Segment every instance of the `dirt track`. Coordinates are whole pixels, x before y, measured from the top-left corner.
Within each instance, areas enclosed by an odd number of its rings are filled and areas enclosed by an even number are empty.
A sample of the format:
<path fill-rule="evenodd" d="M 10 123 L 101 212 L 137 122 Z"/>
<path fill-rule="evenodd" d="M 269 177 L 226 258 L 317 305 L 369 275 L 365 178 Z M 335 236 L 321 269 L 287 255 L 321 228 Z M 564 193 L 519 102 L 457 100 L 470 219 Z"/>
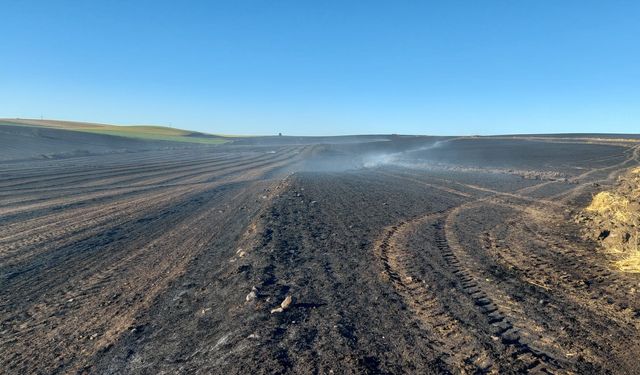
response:
<path fill-rule="evenodd" d="M 249 373 L 505 373 L 540 372 L 563 373 L 638 373 L 640 302 L 635 296 L 640 278 L 612 270 L 593 244 L 581 239 L 571 217 L 603 185 L 613 183 L 617 174 L 639 163 L 635 143 L 566 141 L 539 141 L 463 139 L 435 149 L 419 150 L 370 168 L 353 168 L 353 161 L 373 152 L 396 153 L 405 147 L 415 147 L 416 140 L 393 139 L 369 144 L 256 146 L 161 150 L 45 161 L 12 162 L 0 165 L 0 322 L 0 367 L 4 373 Z M 562 172 L 563 179 L 523 179 L 521 171 Z M 293 306 L 281 313 L 270 313 L 288 295 L 293 296 Z M 451 161 L 446 167 L 424 168 L 424 160 Z M 519 147 L 527 147 L 529 159 L 513 154 Z M 254 286 L 257 298 L 246 299 Z"/>

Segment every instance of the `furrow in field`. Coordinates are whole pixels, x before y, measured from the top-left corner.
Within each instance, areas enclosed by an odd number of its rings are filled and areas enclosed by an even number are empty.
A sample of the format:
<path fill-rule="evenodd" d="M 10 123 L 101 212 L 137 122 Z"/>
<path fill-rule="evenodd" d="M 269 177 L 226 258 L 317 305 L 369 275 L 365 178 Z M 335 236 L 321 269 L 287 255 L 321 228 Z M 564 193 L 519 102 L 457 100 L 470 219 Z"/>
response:
<path fill-rule="evenodd" d="M 0 292 L 3 340 L 3 348 L 19 348 L 4 357 L 5 368 L 20 372 L 69 370 L 69 364 L 73 364 L 73 369 L 98 351 L 110 346 L 123 332 L 134 327 L 135 318 L 182 273 L 188 263 L 223 231 L 229 230 L 237 218 L 247 215 L 247 206 L 262 203 L 256 182 L 264 176 L 295 162 L 297 151 L 284 154 L 273 155 L 240 165 L 237 169 L 213 179 L 211 175 L 195 176 L 186 187 L 179 186 L 153 197 L 149 196 L 118 202 L 106 221 L 101 217 L 70 216 L 59 237 L 50 241 L 49 252 L 42 251 L 43 246 L 32 247 L 31 259 L 19 266 L 16 273 L 3 275 L 3 288 Z M 63 232 L 70 226 L 82 226 L 88 218 L 101 220 L 85 228 L 82 236 L 68 236 L 69 232 Z M 44 353 L 40 362 L 22 354 L 35 348 Z M 100 207 L 91 207 L 96 212 Z"/>
<path fill-rule="evenodd" d="M 155 178 L 162 180 L 163 175 L 173 171 L 175 173 L 182 172 L 186 175 L 215 166 L 221 166 L 232 165 L 237 162 L 243 160 L 247 161 L 260 158 L 266 156 L 266 154 L 251 154 L 247 155 L 231 155 L 221 158 L 195 162 L 187 161 L 183 161 L 173 164 L 171 163 L 148 166 L 143 165 L 132 170 L 125 164 L 118 168 L 111 170 L 94 172 L 90 169 L 85 170 L 86 174 L 74 181 L 71 181 L 63 179 L 60 183 L 54 184 L 48 183 L 42 187 L 12 189 L 3 189 L 2 193 L 6 195 L 17 196 L 29 195 L 34 193 L 43 194 L 48 192 L 59 193 L 66 193 L 89 188 L 102 188 L 128 186 L 153 183 Z M 84 183 L 80 185 L 73 185 L 78 182 Z"/>
<path fill-rule="evenodd" d="M 195 155 L 188 158 L 181 158 L 178 156 L 156 154 L 154 159 L 146 161 L 134 160 L 121 157 L 119 163 L 109 164 L 102 160 L 92 157 L 88 160 L 84 160 L 76 166 L 49 167 L 38 172 L 33 172 L 24 176 L 18 175 L 14 176 L 10 175 L 5 178 L 0 186 L 4 190 L 21 190 L 52 186 L 63 186 L 68 183 L 72 183 L 80 181 L 88 181 L 97 177 L 113 174 L 141 171 L 161 167 L 165 165 L 168 167 L 192 162 L 199 163 L 218 156 L 212 156 L 196 158 Z M 93 160 L 99 160 L 95 163 L 101 167 L 94 170 L 86 168 L 91 166 Z"/>
<path fill-rule="evenodd" d="M 47 368 L 51 370 L 61 369 L 71 364 L 76 368 L 97 352 L 109 346 L 125 331 L 135 329 L 135 317 L 142 311 L 180 275 L 197 254 L 203 251 L 220 230 L 224 230 L 226 216 L 219 215 L 217 208 L 233 202 L 229 215 L 238 215 L 238 205 L 246 204 L 253 198 L 252 194 L 242 196 L 245 187 L 239 186 L 197 206 L 187 205 L 177 217 L 160 224 L 155 234 L 150 235 L 143 230 L 130 232 L 135 238 L 119 244 L 111 250 L 107 248 L 102 251 L 111 253 L 110 257 L 92 257 L 81 259 L 69 259 L 66 263 L 71 268 L 61 267 L 50 270 L 58 278 L 67 279 L 64 284 L 47 292 L 46 298 L 40 302 L 38 297 L 27 293 L 24 297 L 33 302 L 26 309 L 20 308 L 21 316 L 28 318 L 29 324 L 20 324 L 21 319 L 13 317 L 11 326 L 5 332 L 5 345 L 9 343 L 14 347 L 35 350 L 40 347 L 43 354 L 37 363 L 20 355 L 23 350 L 13 350 L 14 356 L 6 359 L 6 368 L 18 371 L 36 371 Z M 60 324 L 64 321 L 76 321 L 74 325 Z M 78 274 L 78 267 L 90 270 Z M 36 287 L 38 283 L 31 283 L 29 287 Z M 98 309 L 101 314 L 93 314 Z"/>
<path fill-rule="evenodd" d="M 123 161 L 123 165 L 109 170 L 105 168 L 100 168 L 100 173 L 92 173 L 93 169 L 88 168 L 81 174 L 82 178 L 77 180 L 69 179 L 64 179 L 60 182 L 55 184 L 48 182 L 45 186 L 35 187 L 26 187 L 22 186 L 16 189 L 8 188 L 2 188 L 0 191 L 0 196 L 11 197 L 16 200 L 22 197 L 36 196 L 41 199 L 50 199 L 51 196 L 57 194 L 68 194 L 72 193 L 76 190 L 81 190 L 91 188 L 106 188 L 121 185 L 129 185 L 141 181 L 147 181 L 152 179 L 157 176 L 161 176 L 168 171 L 172 170 L 184 172 L 193 171 L 203 167 L 208 167 L 214 165 L 218 165 L 240 159 L 245 158 L 247 156 L 233 155 L 227 155 L 200 162 L 185 161 L 178 163 L 160 163 L 134 168 L 127 168 L 128 162 Z M 10 203 L 6 199 L 3 203 Z"/>
<path fill-rule="evenodd" d="M 239 159 L 230 162 L 218 163 L 199 168 L 198 170 L 185 173 L 181 170 L 174 170 L 168 169 L 162 172 L 159 177 L 133 184 L 128 184 L 123 187 L 118 187 L 94 189 L 83 190 L 72 198 L 66 194 L 59 198 L 40 200 L 39 198 L 37 203 L 28 204 L 21 204 L 14 207 L 10 207 L 0 208 L 0 213 L 6 216 L 23 212 L 27 212 L 31 213 L 36 210 L 53 206 L 57 206 L 59 210 L 61 203 L 66 210 L 76 204 L 81 204 L 88 201 L 93 202 L 97 199 L 105 197 L 116 197 L 124 193 L 133 192 L 142 192 L 147 190 L 179 184 L 184 185 L 195 183 L 205 178 L 209 178 L 224 171 L 231 170 L 236 170 L 240 167 L 248 165 L 255 161 L 265 160 L 265 155 L 258 157 Z"/>
<path fill-rule="evenodd" d="M 289 158 L 283 158 L 279 161 L 258 164 L 252 169 L 245 169 L 243 173 L 228 178 L 223 181 L 191 186 L 190 189 L 173 190 L 167 191 L 153 199 L 149 196 L 140 198 L 135 201 L 125 201 L 119 202 L 104 215 L 82 217 L 71 216 L 66 224 L 57 227 L 58 229 L 47 232 L 38 232 L 35 237 L 28 236 L 18 241 L 18 245 L 14 249 L 3 254 L 2 260 L 5 277 L 11 278 L 22 273 L 20 264 L 31 263 L 32 272 L 39 270 L 46 264 L 57 257 L 55 250 L 63 246 L 71 245 L 83 240 L 95 238 L 99 239 L 107 233 L 103 241 L 113 241 L 108 235 L 111 228 L 129 223 L 143 223 L 158 210 L 168 209 L 180 202 L 187 200 L 192 196 L 201 192 L 215 188 L 223 184 L 246 181 L 258 178 L 267 171 L 289 163 Z M 46 253 L 50 253 L 36 262 L 28 261 Z M 96 212 L 95 208 L 86 215 Z"/>
<path fill-rule="evenodd" d="M 42 233 L 44 229 L 49 230 L 45 234 L 51 238 L 51 231 L 57 228 L 69 228 L 69 220 L 89 224 L 96 220 L 104 221 L 115 215 L 124 207 L 130 210 L 137 210 L 140 203 L 148 204 L 154 202 L 161 204 L 166 196 L 184 194 L 204 188 L 208 180 L 227 177 L 250 168 L 262 167 L 274 161 L 287 160 L 292 154 L 286 154 L 282 156 L 270 157 L 265 156 L 257 161 L 240 163 L 223 169 L 214 168 L 211 172 L 196 176 L 183 181 L 181 185 L 165 187 L 161 185 L 153 189 L 159 191 L 144 191 L 135 198 L 120 202 L 117 199 L 118 195 L 123 195 L 123 191 L 113 194 L 116 199 L 115 203 L 111 203 L 103 209 L 93 206 L 81 206 L 75 209 L 66 209 L 64 215 L 54 212 L 45 216 L 5 226 L 10 235 L 0 238 L 0 254 L 32 242 L 38 242 L 37 238 L 30 235 L 37 232 Z M 97 197 L 85 198 L 90 202 Z M 24 242 L 15 243 L 20 240 Z"/>

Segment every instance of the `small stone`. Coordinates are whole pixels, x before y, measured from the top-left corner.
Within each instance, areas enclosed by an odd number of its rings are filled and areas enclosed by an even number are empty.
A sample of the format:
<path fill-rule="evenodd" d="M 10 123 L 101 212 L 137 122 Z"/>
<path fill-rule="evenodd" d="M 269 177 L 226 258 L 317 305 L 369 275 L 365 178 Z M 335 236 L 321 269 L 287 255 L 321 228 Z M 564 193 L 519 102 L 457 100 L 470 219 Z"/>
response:
<path fill-rule="evenodd" d="M 281 308 L 283 309 L 287 309 L 290 305 L 292 301 L 292 297 L 291 296 L 287 296 L 283 301 L 281 304 Z"/>
<path fill-rule="evenodd" d="M 256 299 L 257 295 L 255 288 L 255 286 L 250 293 L 249 292 L 245 298 L 246 302 L 249 302 L 255 299 Z"/>
<path fill-rule="evenodd" d="M 292 297 L 291 296 L 287 296 L 282 302 L 278 308 L 275 308 L 271 310 L 271 314 L 276 313 L 280 313 L 289 308 L 290 305 L 292 301 Z"/>

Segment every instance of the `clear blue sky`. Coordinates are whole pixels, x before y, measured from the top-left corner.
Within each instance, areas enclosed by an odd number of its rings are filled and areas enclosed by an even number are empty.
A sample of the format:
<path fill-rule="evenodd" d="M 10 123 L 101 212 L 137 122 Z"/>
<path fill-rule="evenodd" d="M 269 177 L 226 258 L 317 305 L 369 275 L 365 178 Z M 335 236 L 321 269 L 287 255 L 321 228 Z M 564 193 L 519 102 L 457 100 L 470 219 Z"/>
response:
<path fill-rule="evenodd" d="M 4 0 L 1 7 L 0 38 L 0 117 L 39 117 L 125 124 L 160 124 L 217 133 L 238 134 L 352 134 L 356 133 L 473 134 L 563 132 L 640 132 L 640 1 L 591 0 L 415 1 L 80 1 L 30 1 Z"/>

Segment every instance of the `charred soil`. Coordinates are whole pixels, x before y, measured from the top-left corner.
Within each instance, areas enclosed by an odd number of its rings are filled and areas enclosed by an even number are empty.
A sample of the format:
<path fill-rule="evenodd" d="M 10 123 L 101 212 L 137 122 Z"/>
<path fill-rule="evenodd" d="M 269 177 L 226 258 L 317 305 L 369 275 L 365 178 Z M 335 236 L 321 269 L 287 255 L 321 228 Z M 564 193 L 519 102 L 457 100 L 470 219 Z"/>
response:
<path fill-rule="evenodd" d="M 583 140 L 579 139 L 494 139 L 370 138 L 318 145 L 270 142 L 174 150 L 155 150 L 50 160 L 11 161 L 0 165 L 0 286 L 0 371 L 6 373 L 213 373 L 220 374 L 321 373 L 349 374 L 450 373 L 638 373 L 640 303 L 634 293 L 640 286 L 640 276 L 619 271 L 597 249 L 597 243 L 580 235 L 584 229 L 574 219 L 597 192 L 612 187 L 619 175 L 638 164 L 637 142 Z M 532 159 L 516 151 L 524 146 Z"/>

